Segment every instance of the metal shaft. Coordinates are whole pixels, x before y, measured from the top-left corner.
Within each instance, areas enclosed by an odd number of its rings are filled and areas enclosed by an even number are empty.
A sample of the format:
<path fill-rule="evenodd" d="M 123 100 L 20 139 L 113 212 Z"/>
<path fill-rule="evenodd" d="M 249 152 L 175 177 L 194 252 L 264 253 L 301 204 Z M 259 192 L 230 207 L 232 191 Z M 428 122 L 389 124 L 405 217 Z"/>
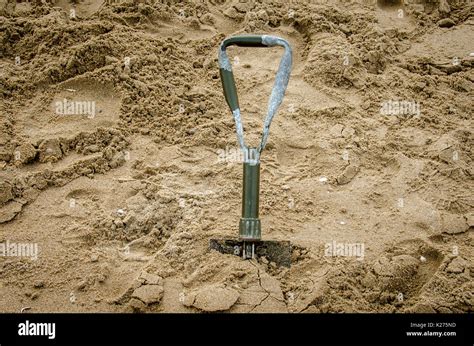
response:
<path fill-rule="evenodd" d="M 249 148 L 243 165 L 243 182 L 242 205 L 242 215 L 239 226 L 239 236 L 241 240 L 250 241 L 257 241 L 261 239 L 261 223 L 259 217 L 259 194 L 260 172 L 260 163 L 258 159 L 258 153 L 257 148 Z"/>

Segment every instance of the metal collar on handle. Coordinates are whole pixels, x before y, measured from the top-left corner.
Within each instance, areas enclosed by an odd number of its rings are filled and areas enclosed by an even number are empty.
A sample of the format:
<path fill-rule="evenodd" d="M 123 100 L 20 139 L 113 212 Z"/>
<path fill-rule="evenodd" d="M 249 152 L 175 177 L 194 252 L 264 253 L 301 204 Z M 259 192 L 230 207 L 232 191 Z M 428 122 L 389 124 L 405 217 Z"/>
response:
<path fill-rule="evenodd" d="M 248 152 L 248 148 L 245 143 L 243 135 L 243 129 L 236 87 L 231 64 L 226 52 L 226 48 L 231 45 L 235 45 L 245 47 L 264 47 L 281 46 L 285 48 L 275 79 L 268 105 L 267 115 L 264 122 L 262 139 L 257 149 L 258 155 L 255 162 L 259 162 L 260 153 L 263 151 L 267 142 L 271 123 L 283 99 L 289 80 L 292 64 L 292 51 L 289 43 L 285 40 L 279 37 L 267 35 L 244 35 L 227 38 L 220 44 L 218 56 L 220 71 L 220 75 L 226 100 L 233 114 L 236 126 L 237 135 L 241 149 L 244 153 Z"/>

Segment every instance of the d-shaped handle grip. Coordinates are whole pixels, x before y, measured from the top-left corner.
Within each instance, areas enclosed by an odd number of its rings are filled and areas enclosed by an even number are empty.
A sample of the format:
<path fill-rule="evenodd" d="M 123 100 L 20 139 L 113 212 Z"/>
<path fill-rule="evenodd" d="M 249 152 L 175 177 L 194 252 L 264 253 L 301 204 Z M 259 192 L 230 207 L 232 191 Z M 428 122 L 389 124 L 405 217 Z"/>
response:
<path fill-rule="evenodd" d="M 235 45 L 245 47 L 264 47 L 281 46 L 286 49 L 281 60 L 268 105 L 268 110 L 263 129 L 263 136 L 258 150 L 259 154 L 265 146 L 268 137 L 269 129 L 272 119 L 283 99 L 288 83 L 290 75 L 292 63 L 292 51 L 289 43 L 285 40 L 279 37 L 267 35 L 242 35 L 228 38 L 223 41 L 219 48 L 219 59 L 220 75 L 225 98 L 234 116 L 236 124 L 237 134 L 242 150 L 247 149 L 243 137 L 243 129 L 241 119 L 237 92 L 231 64 L 226 52 L 228 46 Z"/>
<path fill-rule="evenodd" d="M 229 46 L 235 45 L 243 47 L 268 47 L 262 43 L 262 35 L 244 35 L 242 36 L 236 36 L 225 39 L 221 44 L 219 50 L 219 57 L 220 75 L 225 98 L 231 110 L 234 111 L 239 108 L 238 97 L 231 65 L 230 61 L 226 53 L 226 48 Z"/>

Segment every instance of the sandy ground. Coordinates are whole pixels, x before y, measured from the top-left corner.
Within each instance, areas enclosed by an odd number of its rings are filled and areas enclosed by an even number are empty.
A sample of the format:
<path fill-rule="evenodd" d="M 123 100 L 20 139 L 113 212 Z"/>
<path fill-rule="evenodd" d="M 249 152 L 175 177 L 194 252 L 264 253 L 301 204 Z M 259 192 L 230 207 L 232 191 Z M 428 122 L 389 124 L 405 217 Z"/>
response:
<path fill-rule="evenodd" d="M 97 0 L 20 2 L 0 0 L 0 94 L 0 243 L 4 249 L 0 262 L 0 312 L 188 312 L 211 311 L 250 312 L 470 312 L 474 311 L 473 189 L 473 119 L 474 9 L 469 1 L 318 1 L 174 0 L 101 2 Z M 237 236 L 240 213 L 242 171 L 232 116 L 223 98 L 217 63 L 217 47 L 225 37 L 241 33 L 272 34 L 288 39 L 294 50 L 294 65 L 286 97 L 271 127 L 269 142 L 262 155 L 261 216 L 264 239 L 289 240 L 294 245 L 291 268 L 281 268 L 263 258 L 250 261 L 208 250 L 209 238 Z M 259 142 L 267 101 L 282 51 L 278 47 L 267 50 L 231 47 L 230 52 L 242 107 L 247 142 Z M 94 102 L 94 110 L 67 113 L 60 107 L 68 102 Z M 413 102 L 414 108 L 384 113 L 382 105 L 392 101 Z M 37 246 L 37 257 L 12 253 L 21 245 Z M 346 253 L 355 243 L 361 252 Z M 339 248 L 343 250 L 328 253 L 328 246 Z"/>

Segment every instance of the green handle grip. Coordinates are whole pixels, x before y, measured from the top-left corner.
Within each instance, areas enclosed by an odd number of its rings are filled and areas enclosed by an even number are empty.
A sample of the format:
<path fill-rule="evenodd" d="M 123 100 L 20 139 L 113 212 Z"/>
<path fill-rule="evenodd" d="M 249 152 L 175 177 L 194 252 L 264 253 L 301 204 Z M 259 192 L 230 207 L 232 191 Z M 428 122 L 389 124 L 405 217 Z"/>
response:
<path fill-rule="evenodd" d="M 270 125 L 284 96 L 288 83 L 290 75 L 292 63 L 292 51 L 289 43 L 285 40 L 279 37 L 268 35 L 241 35 L 228 38 L 223 41 L 219 47 L 218 56 L 220 72 L 220 76 L 226 101 L 233 114 L 236 125 L 237 134 L 242 150 L 246 148 L 245 142 L 243 136 L 243 129 L 242 125 L 237 91 L 230 61 L 225 50 L 228 46 L 235 45 L 245 47 L 266 47 L 279 46 L 283 47 L 285 51 L 281 59 L 268 105 L 268 111 L 265 119 L 262 139 L 258 149 L 258 155 L 263 149 L 267 141 Z"/>
<path fill-rule="evenodd" d="M 228 46 L 235 45 L 243 47 L 266 47 L 268 46 L 262 43 L 262 36 L 264 35 L 241 35 L 239 36 L 235 36 L 225 39 L 222 43 L 220 48 L 225 50 Z"/>
<path fill-rule="evenodd" d="M 239 108 L 239 105 L 236 87 L 230 61 L 227 56 L 226 52 L 226 48 L 230 46 L 235 45 L 242 47 L 269 47 L 278 45 L 284 47 L 287 51 L 291 51 L 291 49 L 286 41 L 278 37 L 266 35 L 238 35 L 240 36 L 235 36 L 225 39 L 221 44 L 219 48 L 219 57 L 220 75 L 225 98 L 231 110 L 234 111 Z"/>
<path fill-rule="evenodd" d="M 233 111 L 239 108 L 238 97 L 235 82 L 230 63 L 226 54 L 226 49 L 228 46 L 235 45 L 243 47 L 268 47 L 262 43 L 262 35 L 243 35 L 241 36 L 236 36 L 225 39 L 220 46 L 219 51 L 220 72 L 220 76 L 226 101 L 232 111 Z"/>

